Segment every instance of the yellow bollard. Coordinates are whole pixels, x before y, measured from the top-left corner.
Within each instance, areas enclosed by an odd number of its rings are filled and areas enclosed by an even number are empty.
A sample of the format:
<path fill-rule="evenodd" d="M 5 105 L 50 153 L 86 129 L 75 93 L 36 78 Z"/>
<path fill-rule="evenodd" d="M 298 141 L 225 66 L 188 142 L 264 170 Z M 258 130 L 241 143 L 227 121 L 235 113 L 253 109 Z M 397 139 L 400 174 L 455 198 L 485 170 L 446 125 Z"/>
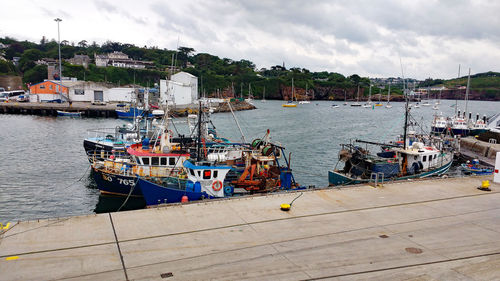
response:
<path fill-rule="evenodd" d="M 478 187 L 479 190 L 486 191 L 491 191 L 490 187 L 489 189 L 490 185 L 489 180 L 486 180 L 482 181 L 482 183 L 480 187 Z"/>

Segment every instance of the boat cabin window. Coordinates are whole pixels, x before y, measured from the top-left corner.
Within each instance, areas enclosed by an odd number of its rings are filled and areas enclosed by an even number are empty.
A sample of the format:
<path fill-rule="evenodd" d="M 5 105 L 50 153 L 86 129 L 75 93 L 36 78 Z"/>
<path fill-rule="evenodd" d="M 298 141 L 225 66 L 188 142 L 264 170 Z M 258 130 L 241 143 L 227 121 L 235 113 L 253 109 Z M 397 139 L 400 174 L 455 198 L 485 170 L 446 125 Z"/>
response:
<path fill-rule="evenodd" d="M 201 177 L 201 171 L 198 170 L 197 173 L 198 177 Z"/>
<path fill-rule="evenodd" d="M 160 165 L 165 166 L 167 165 L 167 158 L 165 157 L 161 157 L 160 160 Z"/>
<path fill-rule="evenodd" d="M 151 164 L 154 166 L 158 166 L 159 164 L 159 157 L 152 157 L 151 160 Z"/>
<path fill-rule="evenodd" d="M 193 176 L 195 176 L 194 170 L 193 169 L 189 169 L 190 174 Z"/>
<path fill-rule="evenodd" d="M 176 164 L 176 160 L 175 157 L 170 157 L 169 160 L 169 164 L 170 166 L 174 166 Z"/>
<path fill-rule="evenodd" d="M 203 179 L 210 179 L 211 177 L 211 170 L 204 170 L 203 175 Z"/>
<path fill-rule="evenodd" d="M 414 156 L 414 160 L 417 160 L 418 158 L 418 156 Z"/>
<path fill-rule="evenodd" d="M 143 165 L 148 165 L 150 164 L 150 160 L 149 157 L 143 157 L 141 158 L 142 160 Z"/>
<path fill-rule="evenodd" d="M 218 171 L 213 171 L 213 178 L 217 178 L 218 176 Z"/>
<path fill-rule="evenodd" d="M 427 156 L 423 156 L 423 160 L 421 161 L 426 162 L 426 160 Z"/>

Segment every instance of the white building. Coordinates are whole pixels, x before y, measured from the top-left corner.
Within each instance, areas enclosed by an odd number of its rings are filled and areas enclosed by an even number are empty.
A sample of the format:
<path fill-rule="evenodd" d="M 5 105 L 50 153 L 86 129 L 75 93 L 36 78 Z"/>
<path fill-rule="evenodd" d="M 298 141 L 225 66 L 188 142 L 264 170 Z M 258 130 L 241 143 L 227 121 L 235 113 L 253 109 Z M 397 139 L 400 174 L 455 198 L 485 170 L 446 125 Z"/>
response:
<path fill-rule="evenodd" d="M 63 85 L 68 87 L 69 93 L 69 97 L 72 101 L 79 102 L 91 102 L 95 101 L 112 102 L 131 102 L 134 96 L 134 88 L 127 88 L 123 87 L 117 88 L 109 88 L 107 84 L 87 81 L 83 81 L 65 82 L 63 80 Z"/>
<path fill-rule="evenodd" d="M 187 105 L 195 103 L 198 99 L 198 81 L 197 77 L 189 73 L 185 72 L 180 72 L 171 76 L 171 80 L 160 80 L 160 97 L 161 103 L 169 102 L 169 104 L 182 105 Z"/>

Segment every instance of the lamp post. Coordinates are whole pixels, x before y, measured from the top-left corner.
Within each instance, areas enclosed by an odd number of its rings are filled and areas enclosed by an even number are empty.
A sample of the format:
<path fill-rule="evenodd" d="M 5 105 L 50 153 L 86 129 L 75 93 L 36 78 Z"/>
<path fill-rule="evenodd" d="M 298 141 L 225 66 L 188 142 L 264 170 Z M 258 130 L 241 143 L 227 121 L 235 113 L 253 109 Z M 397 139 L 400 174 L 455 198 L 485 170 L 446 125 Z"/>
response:
<path fill-rule="evenodd" d="M 58 89 L 59 87 L 59 92 L 62 102 L 62 96 L 63 98 L 62 91 L 62 74 L 61 57 L 61 53 L 60 38 L 60 34 L 59 23 L 63 20 L 59 18 L 55 18 L 57 19 L 53 19 L 57 22 L 58 32 L 58 45 L 59 63 L 59 75 L 60 83 Z"/>

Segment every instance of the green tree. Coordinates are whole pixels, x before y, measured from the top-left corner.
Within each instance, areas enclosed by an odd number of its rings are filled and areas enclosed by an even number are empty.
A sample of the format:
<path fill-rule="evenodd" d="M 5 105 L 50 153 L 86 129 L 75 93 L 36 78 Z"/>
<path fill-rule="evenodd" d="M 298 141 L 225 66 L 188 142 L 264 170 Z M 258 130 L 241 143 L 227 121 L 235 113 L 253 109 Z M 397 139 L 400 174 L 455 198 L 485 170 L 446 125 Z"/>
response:
<path fill-rule="evenodd" d="M 24 83 L 37 83 L 42 81 L 47 78 L 48 74 L 47 71 L 47 67 L 44 65 L 37 65 L 32 68 L 28 70 L 24 73 L 23 80 Z"/>

